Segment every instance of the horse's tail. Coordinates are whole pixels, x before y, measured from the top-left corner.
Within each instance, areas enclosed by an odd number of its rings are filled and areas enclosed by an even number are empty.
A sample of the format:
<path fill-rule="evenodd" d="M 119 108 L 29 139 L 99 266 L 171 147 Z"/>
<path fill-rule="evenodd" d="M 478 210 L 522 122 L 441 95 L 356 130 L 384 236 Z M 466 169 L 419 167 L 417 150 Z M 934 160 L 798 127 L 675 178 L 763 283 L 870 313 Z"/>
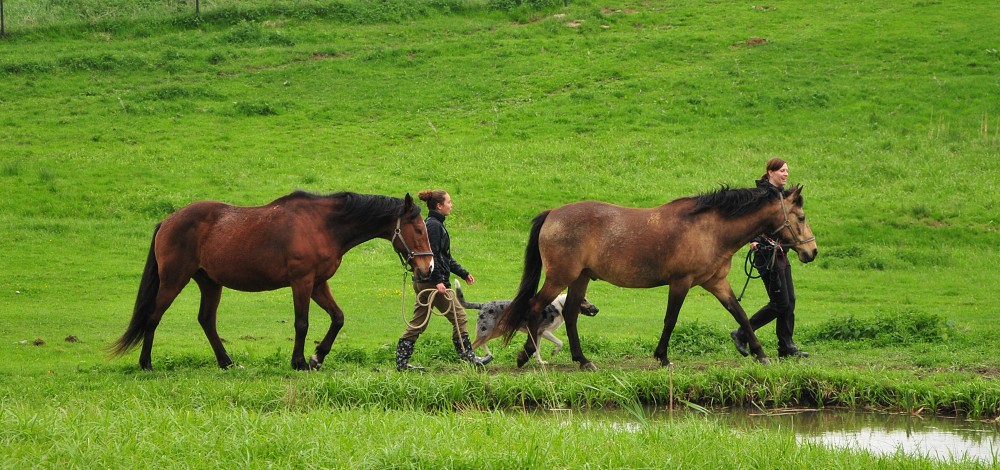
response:
<path fill-rule="evenodd" d="M 126 332 L 114 343 L 109 348 L 112 356 L 118 356 L 126 353 L 143 341 L 147 329 L 148 319 L 152 316 L 159 287 L 160 281 L 158 270 L 158 265 L 155 255 L 155 240 L 161 224 L 157 224 L 154 231 L 144 271 L 142 276 L 132 317 Z"/>
<path fill-rule="evenodd" d="M 480 310 L 482 307 L 482 303 L 467 302 L 464 297 L 460 282 L 457 279 L 455 282 L 455 293 L 456 297 L 459 302 L 465 309 L 469 309 Z"/>
<path fill-rule="evenodd" d="M 525 320 L 529 310 L 531 298 L 536 295 L 539 283 L 541 279 L 542 261 L 539 248 L 539 233 L 550 212 L 546 210 L 535 217 L 525 252 L 523 272 L 519 290 L 511 303 L 504 309 L 497 327 L 504 338 L 504 344 L 508 344 L 520 326 Z"/>

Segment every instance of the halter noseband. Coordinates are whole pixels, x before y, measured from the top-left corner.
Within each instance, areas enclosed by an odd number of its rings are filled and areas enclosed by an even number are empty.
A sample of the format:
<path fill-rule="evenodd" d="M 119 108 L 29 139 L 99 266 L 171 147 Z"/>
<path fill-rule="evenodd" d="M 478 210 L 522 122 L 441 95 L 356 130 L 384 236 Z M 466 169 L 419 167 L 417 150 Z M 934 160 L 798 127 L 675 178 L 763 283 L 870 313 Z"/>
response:
<path fill-rule="evenodd" d="M 401 216 L 397 221 L 396 227 L 392 236 L 391 241 L 395 249 L 395 243 L 397 239 L 401 242 L 405 252 L 405 259 L 404 256 L 404 252 L 400 250 L 395 250 L 402 264 L 407 271 L 412 271 L 413 269 L 410 263 L 417 256 L 433 256 L 433 252 L 429 251 L 421 252 L 412 252 L 401 233 Z"/>
<path fill-rule="evenodd" d="M 777 235 L 783 230 L 787 229 L 795 242 L 791 246 L 796 246 L 815 241 L 815 236 L 809 238 L 804 240 L 800 240 L 790 224 L 788 216 L 788 212 L 784 200 L 783 195 L 780 199 L 784 219 L 784 223 L 770 234 L 772 237 Z"/>

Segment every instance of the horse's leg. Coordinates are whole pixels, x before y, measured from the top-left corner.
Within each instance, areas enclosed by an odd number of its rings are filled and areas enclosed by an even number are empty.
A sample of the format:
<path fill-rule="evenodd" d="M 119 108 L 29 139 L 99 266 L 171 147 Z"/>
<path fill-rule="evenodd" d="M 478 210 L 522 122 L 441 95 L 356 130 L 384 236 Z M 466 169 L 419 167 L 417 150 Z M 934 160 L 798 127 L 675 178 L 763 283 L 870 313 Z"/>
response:
<path fill-rule="evenodd" d="M 222 294 L 222 286 L 208 278 L 204 273 L 198 273 L 194 278 L 201 291 L 201 299 L 198 320 L 216 356 L 219 367 L 225 369 L 232 366 L 233 362 L 223 345 L 222 341 L 217 332 L 217 310 Z"/>
<path fill-rule="evenodd" d="M 522 367 L 532 357 L 539 347 L 541 324 L 541 314 L 545 307 L 549 305 L 560 293 L 566 284 L 558 283 L 549 278 L 547 278 L 541 290 L 531 299 L 529 311 L 527 316 L 528 320 L 527 330 L 528 336 L 523 349 L 518 355 L 517 360 L 517 366 Z"/>
<path fill-rule="evenodd" d="M 310 370 L 310 364 L 305 360 L 304 353 L 304 346 L 309 325 L 308 314 L 313 288 L 312 276 L 295 280 L 291 284 L 293 294 L 294 314 L 294 324 L 295 336 L 291 360 L 292 367 L 296 370 Z"/>
<path fill-rule="evenodd" d="M 665 367 L 671 365 L 668 356 L 669 341 L 678 319 L 679 312 L 690 288 L 691 281 L 688 279 L 674 282 L 670 285 L 667 309 L 664 319 L 664 325 L 658 345 L 654 352 L 654 358 L 659 359 L 661 363 L 661 367 Z"/>
<path fill-rule="evenodd" d="M 757 337 L 745 311 L 737 300 L 731 286 L 726 278 L 722 277 L 708 282 L 701 286 L 714 295 L 730 313 L 740 326 L 741 329 L 749 340 L 748 344 L 751 350 L 760 363 L 766 364 L 770 363 Z"/>
<path fill-rule="evenodd" d="M 577 322 L 579 315 L 581 303 L 585 297 L 588 285 L 590 280 L 588 276 L 583 275 L 569 285 L 566 300 L 562 314 L 565 322 L 567 335 L 570 345 L 572 359 L 580 364 L 580 369 L 591 370 L 597 370 L 597 367 L 589 359 L 584 356 L 580 342 L 577 327 Z"/>
<path fill-rule="evenodd" d="M 318 369 L 322 364 L 325 358 L 329 353 L 335 340 L 345 321 L 344 313 L 336 303 L 331 292 L 327 281 L 323 281 L 314 287 L 312 295 L 313 300 L 331 316 L 331 325 L 325 337 L 317 347 L 315 355 L 310 358 L 309 363 L 311 367 Z"/>
<path fill-rule="evenodd" d="M 147 320 L 144 330 L 145 332 L 139 360 L 140 367 L 145 370 L 152 370 L 151 359 L 151 351 L 156 329 L 166 311 L 186 285 L 190 278 L 186 276 L 178 275 L 170 275 L 166 273 L 161 273 L 161 278 L 159 288 L 157 292 L 154 311 Z"/>

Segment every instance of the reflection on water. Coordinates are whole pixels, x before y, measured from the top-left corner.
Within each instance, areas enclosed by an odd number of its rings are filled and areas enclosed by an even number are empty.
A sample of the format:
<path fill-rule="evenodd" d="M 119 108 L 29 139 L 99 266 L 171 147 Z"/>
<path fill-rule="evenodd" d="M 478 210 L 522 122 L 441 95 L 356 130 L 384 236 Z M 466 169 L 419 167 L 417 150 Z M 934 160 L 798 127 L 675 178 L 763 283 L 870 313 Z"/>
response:
<path fill-rule="evenodd" d="M 725 409 L 702 414 L 689 411 L 674 413 L 675 417 L 703 416 L 707 419 L 718 421 L 722 425 L 746 432 L 762 429 L 793 432 L 799 443 L 814 443 L 830 447 L 864 450 L 877 455 L 894 455 L 898 452 L 913 456 L 922 456 L 943 461 L 972 461 L 994 466 L 1000 465 L 1000 428 L 997 423 L 953 418 L 891 414 L 861 413 L 842 410 L 822 410 L 792 409 L 763 412 L 757 410 Z M 589 411 L 582 413 L 588 421 L 626 431 L 639 431 L 642 426 L 630 412 Z M 658 421 L 671 419 L 669 413 L 661 409 L 647 410 L 640 412 L 646 419 Z M 566 412 L 573 410 L 548 410 Z"/>
<path fill-rule="evenodd" d="M 742 429 L 750 430 L 764 428 L 789 430 L 795 433 L 798 443 L 811 442 L 833 447 L 865 450 L 878 455 L 891 455 L 900 452 L 910 455 L 919 455 L 941 460 L 973 460 L 988 464 L 1000 464 L 1000 429 L 996 424 L 963 419 L 904 415 L 894 415 L 827 410 L 782 410 L 765 413 L 741 412 L 712 413 L 712 417 Z"/>

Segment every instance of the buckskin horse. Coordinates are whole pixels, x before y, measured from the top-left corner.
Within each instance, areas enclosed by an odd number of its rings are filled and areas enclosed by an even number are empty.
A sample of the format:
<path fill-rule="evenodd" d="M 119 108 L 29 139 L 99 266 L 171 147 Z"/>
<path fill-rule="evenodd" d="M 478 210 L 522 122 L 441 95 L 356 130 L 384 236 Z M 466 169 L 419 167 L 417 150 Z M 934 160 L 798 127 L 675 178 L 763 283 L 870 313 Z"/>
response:
<path fill-rule="evenodd" d="M 189 281 L 193 278 L 202 292 L 198 320 L 215 354 L 220 368 L 233 366 L 216 329 L 217 310 L 224 287 L 242 291 L 256 292 L 291 287 L 293 295 L 295 336 L 291 364 L 297 370 L 317 369 L 321 366 L 344 323 L 344 314 L 333 298 L 328 283 L 339 267 L 346 251 L 375 237 L 389 240 L 400 259 L 419 278 L 426 278 L 433 269 L 433 258 L 420 208 L 408 194 L 403 198 L 342 192 L 323 196 L 297 191 L 261 207 L 241 207 L 213 201 L 195 202 L 175 212 L 156 225 L 130 324 L 125 332 L 110 348 L 112 356 L 122 355 L 142 343 L 139 365 L 143 369 L 152 370 L 151 353 L 155 331 L 164 313 Z M 330 328 L 308 362 L 303 356 L 311 298 L 332 317 Z"/>
<path fill-rule="evenodd" d="M 668 344 L 685 297 L 692 287 L 700 286 L 713 294 L 738 322 L 758 360 L 764 364 L 769 361 L 727 279 L 733 254 L 759 234 L 768 233 L 796 251 L 801 262 L 810 263 L 817 255 L 816 243 L 802 208 L 801 185 L 781 192 L 758 188 L 733 189 L 723 186 L 719 190 L 698 196 L 681 198 L 655 208 L 627 208 L 596 201 L 577 202 L 542 212 L 534 219 L 525 254 L 524 269 L 518 293 L 498 324 L 499 331 L 508 343 L 522 322 L 528 321 L 529 337 L 517 359 L 518 367 L 523 366 L 538 346 L 540 311 L 568 286 L 568 297 L 563 314 L 572 357 L 584 369 L 596 370 L 596 366 L 583 355 L 577 328 L 578 310 L 591 280 L 603 280 L 620 287 L 645 288 L 669 285 L 669 295 L 662 333 L 654 354 L 662 366 L 669 365 Z M 543 265 L 545 269 L 545 280 L 540 292 L 538 286 Z"/>

